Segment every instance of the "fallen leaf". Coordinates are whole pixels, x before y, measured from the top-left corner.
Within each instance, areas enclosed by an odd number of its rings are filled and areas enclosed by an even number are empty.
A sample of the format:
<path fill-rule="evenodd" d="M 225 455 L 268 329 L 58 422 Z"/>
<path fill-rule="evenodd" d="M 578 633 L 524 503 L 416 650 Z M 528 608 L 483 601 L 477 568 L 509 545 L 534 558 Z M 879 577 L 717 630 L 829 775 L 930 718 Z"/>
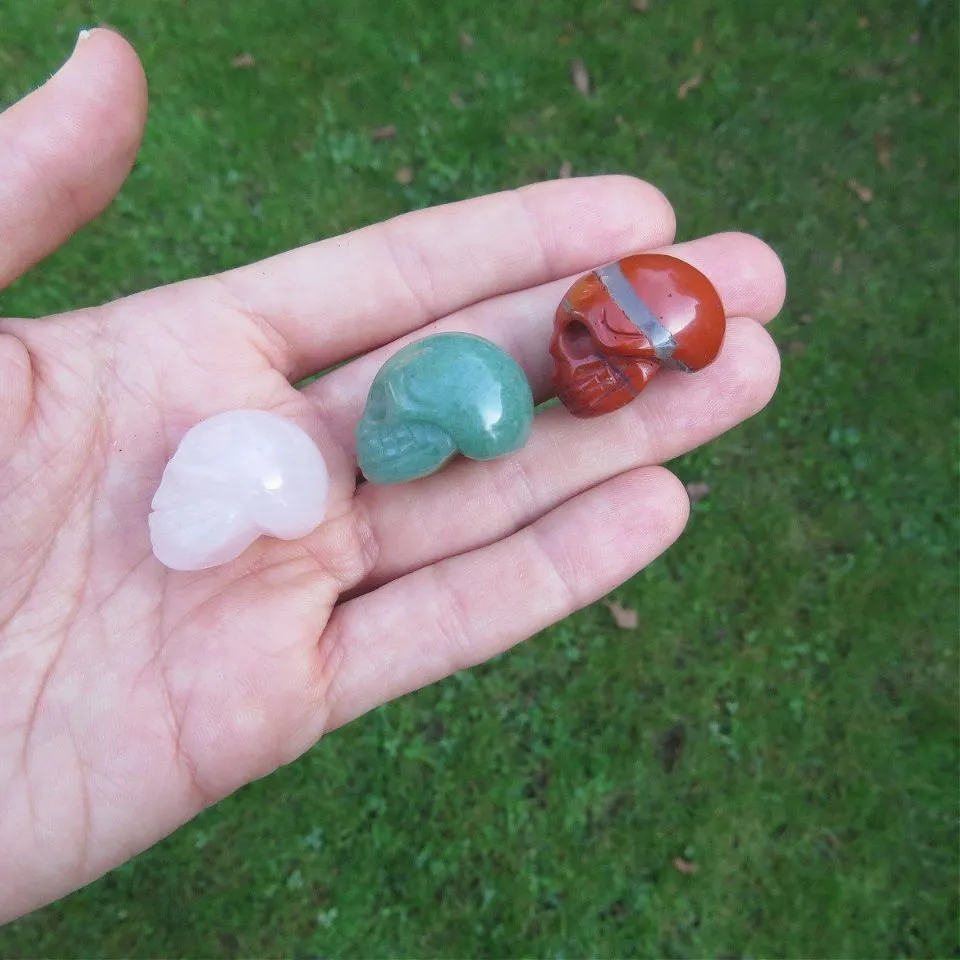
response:
<path fill-rule="evenodd" d="M 920 106 L 923 102 L 923 97 L 918 91 L 912 90 L 909 94 L 909 100 L 912 106 Z"/>
<path fill-rule="evenodd" d="M 702 82 L 702 76 L 697 74 L 681 84 L 677 89 L 677 97 L 682 100 L 685 99 L 690 91 L 699 87 Z"/>
<path fill-rule="evenodd" d="M 805 313 L 799 316 L 799 322 L 805 325 L 809 324 L 813 322 L 813 315 L 809 313 Z"/>
<path fill-rule="evenodd" d="M 475 43 L 474 39 L 471 34 L 464 30 L 460 32 L 460 44 L 462 49 L 470 49 L 474 47 Z"/>
<path fill-rule="evenodd" d="M 876 80 L 882 77 L 881 71 L 875 66 L 871 64 L 859 64 L 851 67 L 845 67 L 841 69 L 841 74 L 846 77 L 855 77 L 859 79 L 870 80 Z"/>
<path fill-rule="evenodd" d="M 843 259 L 842 255 L 838 254 L 834 258 L 832 262 L 832 271 L 835 275 L 839 275 L 842 271 L 843 267 Z"/>
<path fill-rule="evenodd" d="M 860 229 L 864 229 L 868 227 L 869 223 L 868 219 L 862 214 L 858 214 L 857 219 L 857 224 Z"/>
<path fill-rule="evenodd" d="M 686 738 L 686 728 L 683 722 L 677 722 L 661 734 L 658 739 L 658 751 L 661 764 L 666 773 L 671 773 L 681 758 Z"/>
<path fill-rule="evenodd" d="M 892 141 L 888 131 L 878 131 L 874 136 L 874 144 L 878 162 L 882 168 L 886 169 L 890 167 Z"/>
<path fill-rule="evenodd" d="M 256 61 L 252 54 L 248 52 L 245 52 L 233 58 L 231 65 L 235 68 L 251 68 L 256 66 Z"/>
<path fill-rule="evenodd" d="M 685 485 L 691 504 L 694 504 L 702 500 L 710 492 L 710 485 L 704 482 L 692 482 Z"/>
<path fill-rule="evenodd" d="M 570 178 L 572 175 L 572 164 L 568 161 L 564 161 L 559 168 L 558 174 L 559 178 Z"/>
<path fill-rule="evenodd" d="M 402 185 L 407 185 L 411 183 L 414 177 L 412 169 L 409 167 L 401 167 L 396 171 L 395 178 L 398 183 Z"/>
<path fill-rule="evenodd" d="M 695 55 L 701 54 L 703 50 L 703 42 L 702 38 L 698 37 L 694 39 L 692 46 L 692 50 Z"/>
<path fill-rule="evenodd" d="M 862 15 L 857 18 L 857 24 L 858 28 L 863 29 L 867 28 L 869 25 L 869 18 Z"/>
<path fill-rule="evenodd" d="M 591 82 L 589 74 L 585 64 L 583 60 L 578 58 L 571 63 L 571 74 L 574 85 L 578 92 L 585 96 L 589 95 L 591 87 Z"/>
<path fill-rule="evenodd" d="M 379 142 L 391 139 L 396 136 L 397 130 L 395 125 L 390 124 L 374 129 L 371 134 L 371 139 L 375 142 Z"/>
<path fill-rule="evenodd" d="M 650 5 L 650 0 L 632 0 L 632 9 L 637 12 L 648 12 Z"/>
<path fill-rule="evenodd" d="M 458 92 L 454 91 L 449 94 L 449 100 L 452 105 L 458 109 L 464 109 L 466 105 L 463 97 Z"/>
<path fill-rule="evenodd" d="M 789 354 L 794 355 L 800 355 L 806 350 L 807 346 L 805 342 L 798 340 L 792 340 L 787 344 L 786 349 Z"/>
<path fill-rule="evenodd" d="M 847 181 L 847 185 L 851 190 L 855 192 L 860 201 L 865 204 L 870 203 L 873 199 L 873 193 L 872 189 L 859 183 L 858 181 L 851 179 Z"/>
<path fill-rule="evenodd" d="M 680 857 L 676 857 L 673 862 L 674 867 L 682 874 L 687 875 L 696 874 L 699 868 L 697 864 Z"/>
<path fill-rule="evenodd" d="M 919 31 L 915 31 L 911 33 L 909 39 L 909 43 L 914 46 L 918 45 L 920 41 L 921 35 Z"/>
<path fill-rule="evenodd" d="M 639 617 L 637 611 L 631 608 L 625 607 L 616 601 L 612 600 L 605 600 L 604 604 L 611 613 L 616 624 L 620 628 L 626 630 L 632 630 L 637 628 L 639 623 Z"/>

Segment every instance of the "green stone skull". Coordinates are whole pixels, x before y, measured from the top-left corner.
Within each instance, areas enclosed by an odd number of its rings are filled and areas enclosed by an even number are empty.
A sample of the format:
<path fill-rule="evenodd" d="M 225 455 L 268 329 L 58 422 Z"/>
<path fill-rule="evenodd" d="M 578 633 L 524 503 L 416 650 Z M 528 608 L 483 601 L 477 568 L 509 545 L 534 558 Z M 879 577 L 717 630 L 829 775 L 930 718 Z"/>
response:
<path fill-rule="evenodd" d="M 533 397 L 524 373 L 514 359 L 486 339 L 467 334 L 445 333 L 428 336 L 401 349 L 380 369 L 371 386 L 363 416 L 357 426 L 357 459 L 365 478 L 381 484 L 394 484 L 421 478 L 438 470 L 458 452 L 471 459 L 486 460 L 513 453 L 526 443 L 533 421 Z"/>

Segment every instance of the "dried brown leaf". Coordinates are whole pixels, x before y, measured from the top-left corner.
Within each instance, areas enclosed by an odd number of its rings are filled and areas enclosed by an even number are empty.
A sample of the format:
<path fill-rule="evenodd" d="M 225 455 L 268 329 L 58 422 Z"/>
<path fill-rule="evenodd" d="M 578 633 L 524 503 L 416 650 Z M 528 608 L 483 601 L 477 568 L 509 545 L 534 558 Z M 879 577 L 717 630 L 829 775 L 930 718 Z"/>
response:
<path fill-rule="evenodd" d="M 413 170 L 409 167 L 400 167 L 395 174 L 395 178 L 398 183 L 402 185 L 407 185 L 411 183 L 414 178 Z"/>
<path fill-rule="evenodd" d="M 857 17 L 857 25 L 859 29 L 866 29 L 869 25 L 869 17 L 862 15 Z"/>
<path fill-rule="evenodd" d="M 698 74 L 680 84 L 677 90 L 677 97 L 682 100 L 686 98 L 689 92 L 700 86 L 702 82 L 702 75 Z"/>
<path fill-rule="evenodd" d="M 464 109 L 466 105 L 465 101 L 461 94 L 453 90 L 449 95 L 449 101 L 456 109 Z"/>
<path fill-rule="evenodd" d="M 889 132 L 885 131 L 878 131 L 874 136 L 874 145 L 879 165 L 885 169 L 889 168 L 891 160 L 891 155 L 892 141 Z"/>
<path fill-rule="evenodd" d="M 843 269 L 843 259 L 842 255 L 838 254 L 833 259 L 831 268 L 833 273 L 837 275 L 841 274 Z"/>
<path fill-rule="evenodd" d="M 917 90 L 912 90 L 909 94 L 909 101 L 913 106 L 917 106 L 921 105 L 924 101 L 922 96 Z"/>
<path fill-rule="evenodd" d="M 256 66 L 256 61 L 252 54 L 248 52 L 245 52 L 232 59 L 231 64 L 234 68 L 248 69 Z"/>
<path fill-rule="evenodd" d="M 647 12 L 650 7 L 650 0 L 632 0 L 632 9 L 637 12 Z"/>
<path fill-rule="evenodd" d="M 703 499 L 710 491 L 710 485 L 705 482 L 692 482 L 685 485 L 691 504 L 695 504 Z"/>
<path fill-rule="evenodd" d="M 461 48 L 465 50 L 473 48 L 475 44 L 474 39 L 470 33 L 463 29 L 460 33 L 460 42 Z"/>
<path fill-rule="evenodd" d="M 866 204 L 872 202 L 874 196 L 872 189 L 864 185 L 853 179 L 847 180 L 847 185 L 857 196 L 860 201 Z"/>
<path fill-rule="evenodd" d="M 794 355 L 800 355 L 806 350 L 807 346 L 805 342 L 798 340 L 792 340 L 787 344 L 786 349 L 789 354 Z"/>
<path fill-rule="evenodd" d="M 631 608 L 626 607 L 613 600 L 605 600 L 604 604 L 610 612 L 617 626 L 622 629 L 627 630 L 632 630 L 637 628 L 639 623 L 639 617 L 637 611 Z"/>
<path fill-rule="evenodd" d="M 662 733 L 658 738 L 657 745 L 660 762 L 664 770 L 668 774 L 672 772 L 680 761 L 686 740 L 686 728 L 683 722 L 679 721 Z"/>
<path fill-rule="evenodd" d="M 573 172 L 572 165 L 569 161 L 564 161 L 561 165 L 558 172 L 558 177 L 563 179 L 571 177 Z"/>
<path fill-rule="evenodd" d="M 371 139 L 375 142 L 379 142 L 391 139 L 396 137 L 397 129 L 395 125 L 390 124 L 379 127 L 375 129 L 371 132 Z"/>
<path fill-rule="evenodd" d="M 691 875 L 697 873 L 699 867 L 697 864 L 680 857 L 676 857 L 673 862 L 674 867 L 682 874 L 687 875 Z"/>
<path fill-rule="evenodd" d="M 591 82 L 589 73 L 583 60 L 578 58 L 571 63 L 571 76 L 575 87 L 579 93 L 585 96 L 589 95 L 591 88 Z"/>
<path fill-rule="evenodd" d="M 692 50 L 695 55 L 699 55 L 702 53 L 704 44 L 702 38 L 698 37 L 694 39 L 692 46 Z"/>

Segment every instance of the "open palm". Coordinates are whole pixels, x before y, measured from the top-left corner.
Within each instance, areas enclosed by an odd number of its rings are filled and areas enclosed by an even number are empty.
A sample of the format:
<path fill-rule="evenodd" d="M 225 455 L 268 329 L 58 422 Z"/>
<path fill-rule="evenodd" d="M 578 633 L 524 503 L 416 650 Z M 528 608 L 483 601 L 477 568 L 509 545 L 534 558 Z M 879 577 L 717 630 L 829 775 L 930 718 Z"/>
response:
<path fill-rule="evenodd" d="M 205 806 L 304 752 L 325 732 L 390 699 L 498 653 L 607 592 L 650 562 L 680 534 L 688 514 L 683 485 L 657 464 L 699 445 L 760 409 L 774 392 L 778 370 L 777 352 L 761 327 L 781 306 L 785 283 L 777 257 L 755 238 L 729 233 L 673 247 L 673 211 L 656 189 L 627 177 L 560 181 L 417 213 L 232 271 L 51 318 L 0 321 L 0 863 L 0 922 L 77 887 L 159 839 Z M 700 267 L 717 285 L 730 320 L 722 355 L 711 368 L 693 377 L 663 372 L 637 402 L 610 417 L 581 423 L 559 408 L 541 413 L 528 446 L 514 457 L 483 464 L 463 461 L 426 480 L 396 488 L 357 484 L 352 435 L 370 382 L 385 357 L 409 339 L 442 329 L 470 330 L 497 342 L 522 362 L 539 400 L 550 396 L 549 336 L 553 310 L 572 276 L 629 253 L 663 247 Z M 97 29 L 55 78 L 0 118 L 0 284 L 13 280 L 108 203 L 129 169 L 142 132 L 146 91 L 136 55 L 118 35 Z M 320 446 L 333 475 L 328 519 L 312 536 L 294 543 L 261 539 L 236 562 L 193 574 L 168 572 L 151 555 L 146 517 L 163 468 L 186 430 L 207 416 L 236 407 L 274 411 L 300 424 Z M 350 360 L 301 391 L 292 382 Z"/>

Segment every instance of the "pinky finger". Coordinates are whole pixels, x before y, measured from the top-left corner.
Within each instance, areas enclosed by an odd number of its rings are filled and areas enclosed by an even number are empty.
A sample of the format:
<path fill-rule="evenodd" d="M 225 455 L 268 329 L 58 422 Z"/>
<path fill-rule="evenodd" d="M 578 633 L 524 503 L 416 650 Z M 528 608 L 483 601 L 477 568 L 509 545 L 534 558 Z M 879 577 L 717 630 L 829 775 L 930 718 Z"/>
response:
<path fill-rule="evenodd" d="M 337 607 L 322 640 L 323 655 L 331 674 L 325 728 L 329 731 L 392 699 L 487 660 L 599 598 L 650 563 L 679 537 L 688 518 L 689 502 L 681 482 L 662 467 L 647 467 L 621 474 L 569 500 L 524 529 L 497 543 L 428 566 Z"/>

